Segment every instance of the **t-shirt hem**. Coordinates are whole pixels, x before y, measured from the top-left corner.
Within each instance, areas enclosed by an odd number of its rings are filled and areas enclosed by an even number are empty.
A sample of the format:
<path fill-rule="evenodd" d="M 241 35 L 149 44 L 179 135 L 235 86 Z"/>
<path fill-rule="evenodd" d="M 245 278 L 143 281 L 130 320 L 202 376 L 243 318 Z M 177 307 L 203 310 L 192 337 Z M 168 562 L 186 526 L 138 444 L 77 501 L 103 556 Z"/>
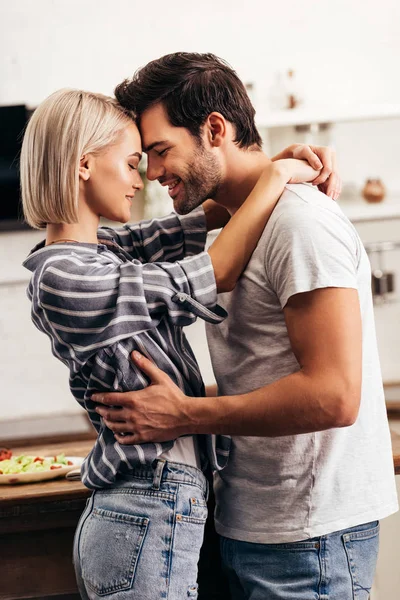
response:
<path fill-rule="evenodd" d="M 215 523 L 216 531 L 221 536 L 239 541 L 254 543 L 271 544 L 290 543 L 297 542 L 324 535 L 370 522 L 383 519 L 400 510 L 396 502 L 386 506 L 344 518 L 314 526 L 288 532 L 254 532 L 223 526 L 216 518 Z"/>
<path fill-rule="evenodd" d="M 332 288 L 336 288 L 357 289 L 357 282 L 353 279 L 349 278 L 325 279 L 320 278 L 320 279 L 310 282 L 299 280 L 295 286 L 288 286 L 288 288 L 279 298 L 282 310 L 284 308 L 291 297 L 297 294 L 311 292 L 319 289 Z"/>

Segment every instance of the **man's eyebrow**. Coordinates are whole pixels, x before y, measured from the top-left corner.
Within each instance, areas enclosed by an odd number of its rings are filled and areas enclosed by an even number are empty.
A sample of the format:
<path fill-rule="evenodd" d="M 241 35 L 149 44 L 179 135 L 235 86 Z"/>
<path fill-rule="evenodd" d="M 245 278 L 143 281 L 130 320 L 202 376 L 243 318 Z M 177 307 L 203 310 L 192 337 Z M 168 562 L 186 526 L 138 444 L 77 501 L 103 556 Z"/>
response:
<path fill-rule="evenodd" d="M 142 159 L 142 154 L 138 152 L 137 152 L 130 154 L 129 157 L 134 157 L 134 156 L 138 157 L 139 161 Z"/>
<path fill-rule="evenodd" d="M 143 148 L 144 152 L 148 153 L 149 152 L 157 146 L 163 144 L 167 143 L 167 141 L 165 140 L 160 140 L 162 141 L 158 141 L 154 142 L 148 146 Z"/>

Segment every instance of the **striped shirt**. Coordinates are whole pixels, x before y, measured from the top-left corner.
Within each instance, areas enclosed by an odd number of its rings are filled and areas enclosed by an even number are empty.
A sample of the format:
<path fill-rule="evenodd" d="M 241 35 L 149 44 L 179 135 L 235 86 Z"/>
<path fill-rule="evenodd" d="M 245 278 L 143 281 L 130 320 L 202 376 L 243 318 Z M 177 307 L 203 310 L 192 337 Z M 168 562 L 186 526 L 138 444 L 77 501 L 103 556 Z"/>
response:
<path fill-rule="evenodd" d="M 90 489 L 110 487 L 119 475 L 127 475 L 139 466 L 151 465 L 155 459 L 173 447 L 174 441 L 136 445 L 120 445 L 95 410 L 91 395 L 98 391 L 125 391 L 142 389 L 149 384 L 145 376 L 130 360 L 131 350 L 137 350 L 149 358 L 160 368 L 189 396 L 204 396 L 204 387 L 197 363 L 181 327 L 194 323 L 197 316 L 214 323 L 220 322 L 227 315 L 217 304 L 216 284 L 210 256 L 204 250 L 206 235 L 204 212 L 201 208 L 185 216 L 173 215 L 116 229 L 100 228 L 98 232 L 98 244 L 84 243 L 67 243 L 44 246 L 44 241 L 34 248 L 23 264 L 33 273 L 27 292 L 32 304 L 31 316 L 36 327 L 50 337 L 52 353 L 70 369 L 69 385 L 73 396 L 86 411 L 98 434 L 94 447 L 86 458 L 82 468 L 82 481 Z M 219 470 L 226 465 L 229 453 L 230 437 L 202 436 L 212 468 Z"/>

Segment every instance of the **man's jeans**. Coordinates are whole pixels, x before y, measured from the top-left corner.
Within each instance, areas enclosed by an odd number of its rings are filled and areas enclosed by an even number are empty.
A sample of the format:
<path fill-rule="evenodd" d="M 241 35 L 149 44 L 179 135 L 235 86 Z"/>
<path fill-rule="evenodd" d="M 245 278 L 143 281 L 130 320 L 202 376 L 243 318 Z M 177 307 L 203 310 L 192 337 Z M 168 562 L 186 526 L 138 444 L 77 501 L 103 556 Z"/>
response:
<path fill-rule="evenodd" d="M 368 600 L 373 581 L 377 558 L 379 537 L 379 522 L 370 523 L 299 542 L 282 544 L 262 544 L 242 542 L 226 538 L 221 538 L 221 549 L 223 565 L 229 579 L 232 600 Z"/>
<path fill-rule="evenodd" d="M 79 590 L 83 600 L 96 600 L 109 598 L 113 600 L 158 600 L 164 598 L 170 600 L 194 599 L 198 597 L 197 586 L 197 567 L 207 514 L 206 504 L 208 489 L 207 481 L 201 471 L 193 467 L 159 460 L 155 469 L 137 470 L 131 478 L 119 482 L 112 488 L 94 492 L 89 500 L 80 520 L 75 536 L 74 549 L 74 562 Z"/>

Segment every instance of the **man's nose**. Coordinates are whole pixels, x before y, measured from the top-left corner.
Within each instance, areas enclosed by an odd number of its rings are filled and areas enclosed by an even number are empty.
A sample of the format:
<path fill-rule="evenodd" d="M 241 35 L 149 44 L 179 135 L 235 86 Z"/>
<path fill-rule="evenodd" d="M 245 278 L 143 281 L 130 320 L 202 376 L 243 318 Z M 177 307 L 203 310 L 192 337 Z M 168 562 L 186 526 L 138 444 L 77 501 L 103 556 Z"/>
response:
<path fill-rule="evenodd" d="M 152 181 L 158 179 L 164 175 L 165 174 L 165 170 L 161 163 L 155 164 L 155 162 L 150 160 L 148 160 L 147 170 L 146 175 L 148 180 Z"/>

